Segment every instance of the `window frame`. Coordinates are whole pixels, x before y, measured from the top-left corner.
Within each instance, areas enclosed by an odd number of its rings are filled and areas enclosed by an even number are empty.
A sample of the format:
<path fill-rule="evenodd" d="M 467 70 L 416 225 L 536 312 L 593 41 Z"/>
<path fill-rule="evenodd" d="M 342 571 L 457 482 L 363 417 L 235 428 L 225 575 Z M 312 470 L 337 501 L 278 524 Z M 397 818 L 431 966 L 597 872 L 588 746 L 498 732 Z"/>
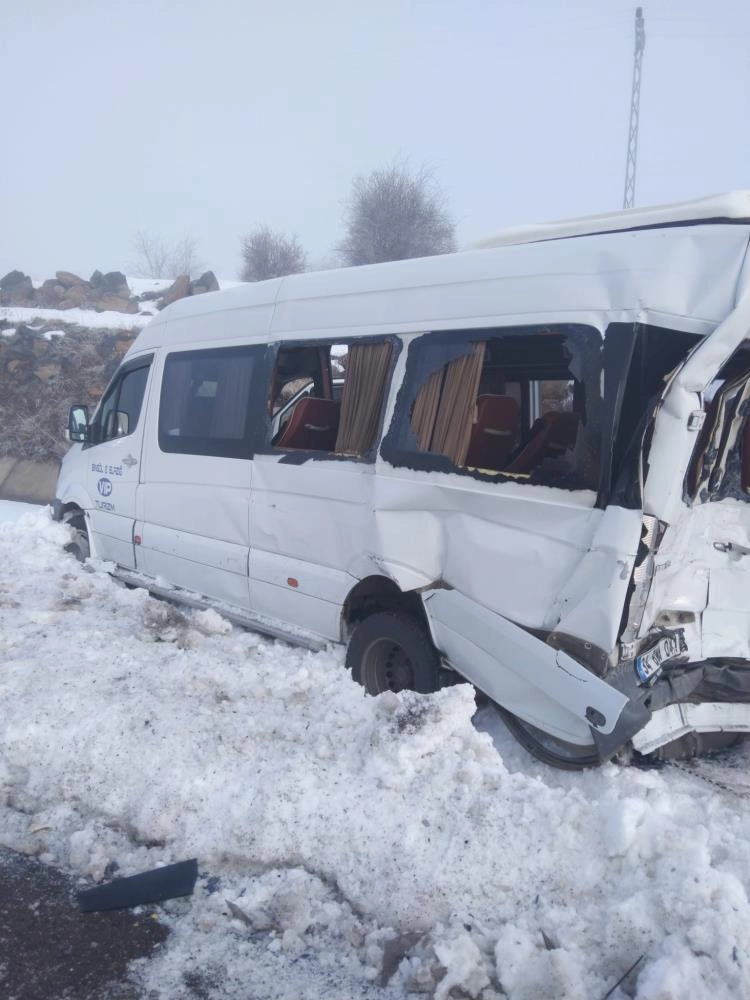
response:
<path fill-rule="evenodd" d="M 125 440 L 135 433 L 142 421 L 149 385 L 149 375 L 154 357 L 152 353 L 131 360 L 120 365 L 113 376 L 101 397 L 92 420 L 89 426 L 89 435 L 87 440 L 83 442 L 83 450 L 102 444 L 117 440 Z M 132 373 L 142 369 L 148 369 L 137 419 L 135 425 L 125 435 L 114 435 L 106 438 L 102 436 L 103 427 L 102 420 L 102 414 L 105 403 L 113 396 L 117 396 L 114 409 L 117 412 L 122 384 L 125 378 Z"/>
<path fill-rule="evenodd" d="M 256 450 L 258 436 L 259 410 L 262 404 L 261 384 L 260 380 L 263 369 L 264 344 L 239 344 L 219 347 L 168 350 L 163 360 L 157 417 L 157 442 L 159 450 L 165 454 L 180 454 L 189 456 L 242 459 L 246 460 L 252 458 Z M 196 361 L 218 356 L 223 358 L 249 357 L 252 361 L 243 434 L 241 438 L 217 437 L 206 435 L 169 435 L 162 428 L 162 419 L 167 383 L 167 367 L 171 359 L 183 361 Z"/>
<path fill-rule="evenodd" d="M 329 337 L 320 337 L 313 339 L 291 339 L 269 343 L 265 361 L 264 384 L 265 417 L 264 432 L 258 448 L 258 453 L 276 456 L 283 464 L 301 464 L 310 460 L 345 461 L 366 464 L 374 463 L 383 437 L 385 416 L 388 402 L 393 388 L 393 376 L 403 345 L 401 338 L 394 333 L 359 336 L 353 334 L 348 336 L 337 333 Z M 303 347 L 318 348 L 339 345 L 350 347 L 356 344 L 376 344 L 390 343 L 391 350 L 377 430 L 373 446 L 361 455 L 348 454 L 308 449 L 285 449 L 273 445 L 275 419 L 281 411 L 269 415 L 270 396 L 275 384 L 274 379 L 278 355 L 281 350 Z M 331 383 L 341 376 L 334 376 L 331 370 Z"/>

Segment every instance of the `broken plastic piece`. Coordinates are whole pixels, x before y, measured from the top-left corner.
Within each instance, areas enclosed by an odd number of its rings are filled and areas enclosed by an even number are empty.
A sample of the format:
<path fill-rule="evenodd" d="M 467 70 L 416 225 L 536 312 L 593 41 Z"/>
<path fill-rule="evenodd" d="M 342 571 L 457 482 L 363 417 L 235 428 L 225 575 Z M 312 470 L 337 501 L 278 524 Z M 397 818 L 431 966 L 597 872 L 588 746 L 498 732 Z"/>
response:
<path fill-rule="evenodd" d="M 115 880 L 109 883 L 78 892 L 77 899 L 81 912 L 94 912 L 127 908 L 193 894 L 198 872 L 197 859 L 191 859 L 151 870 L 136 875 Z"/>

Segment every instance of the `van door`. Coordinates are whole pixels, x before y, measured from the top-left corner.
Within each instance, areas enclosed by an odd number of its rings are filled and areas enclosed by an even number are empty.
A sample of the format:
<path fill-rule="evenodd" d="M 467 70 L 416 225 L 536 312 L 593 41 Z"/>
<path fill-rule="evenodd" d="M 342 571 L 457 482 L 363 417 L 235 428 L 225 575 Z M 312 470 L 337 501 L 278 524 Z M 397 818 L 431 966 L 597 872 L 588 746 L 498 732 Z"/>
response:
<path fill-rule="evenodd" d="M 248 577 L 250 493 L 252 478 L 252 436 L 258 423 L 257 409 L 263 406 L 255 385 L 265 347 L 261 346 L 238 346 L 193 350 L 175 350 L 161 357 L 155 365 L 155 383 L 160 386 L 158 406 L 144 448 L 143 482 L 139 496 L 137 568 L 146 574 L 245 610 L 249 605 L 249 582 Z"/>
<path fill-rule="evenodd" d="M 374 447 L 378 436 L 385 397 L 399 346 L 395 338 L 379 337 L 346 344 L 285 343 L 279 347 L 266 378 L 271 412 L 264 418 L 273 435 L 255 459 L 252 502 L 251 547 L 252 610 L 337 641 L 341 636 L 342 603 L 359 578 L 373 571 L 370 546 Z M 295 403 L 287 410 L 287 397 Z"/>
<path fill-rule="evenodd" d="M 83 447 L 86 458 L 86 484 L 91 503 L 89 523 L 93 554 L 102 559 L 113 561 L 126 568 L 135 567 L 133 533 L 136 511 L 136 498 L 140 476 L 142 447 L 147 407 L 145 403 L 153 355 L 129 361 L 121 367 L 105 393 L 89 428 L 89 440 Z"/>

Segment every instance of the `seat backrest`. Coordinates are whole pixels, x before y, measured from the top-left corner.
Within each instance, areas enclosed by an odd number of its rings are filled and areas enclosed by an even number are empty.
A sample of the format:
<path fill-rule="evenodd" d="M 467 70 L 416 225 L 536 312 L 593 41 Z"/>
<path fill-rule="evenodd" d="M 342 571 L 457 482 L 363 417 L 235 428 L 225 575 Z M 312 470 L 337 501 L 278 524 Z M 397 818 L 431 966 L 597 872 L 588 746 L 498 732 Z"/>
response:
<path fill-rule="evenodd" d="M 275 444 L 275 448 L 284 448 L 323 451 L 331 452 L 335 450 L 336 439 L 339 426 L 340 402 L 307 396 L 300 399 L 295 406 L 279 440 Z"/>
<path fill-rule="evenodd" d="M 526 474 L 530 472 L 545 458 L 559 456 L 575 445 L 580 418 L 578 414 L 570 412 L 557 412 L 553 411 L 543 414 L 532 427 L 530 440 L 505 471 L 509 473 Z"/>
<path fill-rule="evenodd" d="M 465 465 L 498 471 L 503 468 L 508 456 L 517 445 L 520 424 L 518 402 L 511 396 L 483 394 L 477 398 L 477 419 L 473 426 Z"/>

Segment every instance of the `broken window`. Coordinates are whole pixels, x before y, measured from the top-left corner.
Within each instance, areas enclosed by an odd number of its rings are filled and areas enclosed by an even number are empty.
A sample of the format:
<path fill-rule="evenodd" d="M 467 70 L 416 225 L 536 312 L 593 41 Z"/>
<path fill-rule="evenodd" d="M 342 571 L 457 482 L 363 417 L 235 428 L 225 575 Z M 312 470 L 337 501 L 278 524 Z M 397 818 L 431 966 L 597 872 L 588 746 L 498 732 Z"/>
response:
<path fill-rule="evenodd" d="M 544 484 L 596 489 L 601 430 L 601 335 L 590 327 L 570 326 L 535 327 L 431 333 L 415 340 L 410 349 L 404 386 L 399 398 L 393 425 L 383 444 L 383 455 L 394 464 L 461 472 L 479 477 L 509 476 Z"/>
<path fill-rule="evenodd" d="M 362 456 L 371 451 L 376 442 L 394 356 L 393 341 L 384 340 L 334 344 L 280 347 L 273 373 L 269 401 L 272 418 L 272 448 L 287 451 L 314 451 L 344 456 Z"/>
<path fill-rule="evenodd" d="M 720 500 L 730 496 L 736 499 L 745 499 L 750 488 L 750 346 L 746 343 L 740 347 L 720 370 L 704 395 L 704 423 L 698 434 L 686 480 L 687 493 L 702 500 Z"/>

